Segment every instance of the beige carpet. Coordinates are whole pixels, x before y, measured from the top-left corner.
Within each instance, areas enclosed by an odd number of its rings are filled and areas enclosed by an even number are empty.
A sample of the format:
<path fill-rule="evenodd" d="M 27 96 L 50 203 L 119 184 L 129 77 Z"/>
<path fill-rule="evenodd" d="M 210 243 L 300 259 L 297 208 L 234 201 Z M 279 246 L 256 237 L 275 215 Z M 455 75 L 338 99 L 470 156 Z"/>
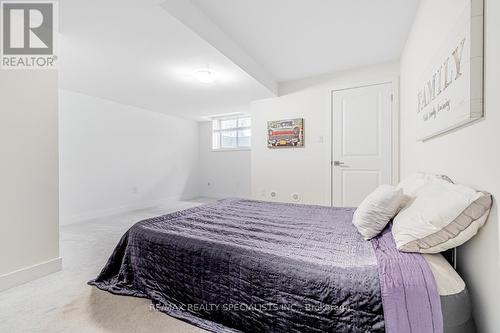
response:
<path fill-rule="evenodd" d="M 149 300 L 132 297 L 114 295 L 89 286 L 83 294 L 72 302 L 64 306 L 41 324 L 41 332 L 54 333 L 80 332 L 84 333 L 134 333 L 139 332 L 143 333 L 156 332 L 195 333 L 208 332 L 151 309 Z"/>
<path fill-rule="evenodd" d="M 190 201 L 178 201 L 166 203 L 162 206 L 118 215 L 99 218 L 72 225 L 60 226 L 61 239 L 60 243 L 63 262 L 63 270 L 0 293 L 0 333 L 37 333 L 41 332 L 52 333 L 90 333 L 163 332 L 172 333 L 195 332 L 207 332 L 162 313 L 150 309 L 150 300 L 114 295 L 89 286 L 87 282 L 96 277 L 106 262 L 124 232 L 139 220 L 198 205 L 207 199 Z"/>

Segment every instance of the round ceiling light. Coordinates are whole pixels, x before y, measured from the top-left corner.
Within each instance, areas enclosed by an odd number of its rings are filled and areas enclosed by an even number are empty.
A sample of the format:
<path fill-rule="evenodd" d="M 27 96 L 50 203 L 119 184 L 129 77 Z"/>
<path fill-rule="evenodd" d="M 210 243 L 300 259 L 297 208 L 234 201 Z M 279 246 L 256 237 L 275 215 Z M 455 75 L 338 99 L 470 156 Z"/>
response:
<path fill-rule="evenodd" d="M 215 81 L 215 77 L 214 73 L 210 70 L 206 69 L 202 69 L 195 72 L 194 74 L 197 80 L 203 83 L 212 83 Z"/>

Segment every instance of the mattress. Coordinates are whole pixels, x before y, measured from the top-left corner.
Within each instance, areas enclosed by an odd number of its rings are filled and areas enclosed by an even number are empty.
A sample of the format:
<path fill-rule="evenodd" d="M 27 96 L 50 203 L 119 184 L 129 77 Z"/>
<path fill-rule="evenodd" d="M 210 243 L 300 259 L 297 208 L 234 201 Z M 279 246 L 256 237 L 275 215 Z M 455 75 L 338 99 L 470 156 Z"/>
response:
<path fill-rule="evenodd" d="M 464 281 L 444 257 L 440 254 L 422 254 L 428 264 L 432 272 L 436 282 L 438 292 L 440 296 L 443 319 L 444 333 L 473 333 L 476 331 L 472 315 L 472 310 L 470 297 Z"/>
<path fill-rule="evenodd" d="M 457 318 L 447 321 L 446 310 L 441 311 L 441 305 L 454 304 L 448 296 L 462 297 L 458 287 L 448 290 L 438 283 L 445 270 L 440 259 L 397 251 L 389 228 L 370 242 L 363 240 L 351 222 L 354 209 L 264 202 L 240 199 L 225 199 L 217 202 L 138 222 L 121 239 L 99 276 L 88 283 L 99 288 L 117 294 L 149 298 L 160 311 L 213 332 L 429 332 L 440 333 L 449 322 L 454 327 L 459 327 Z"/>

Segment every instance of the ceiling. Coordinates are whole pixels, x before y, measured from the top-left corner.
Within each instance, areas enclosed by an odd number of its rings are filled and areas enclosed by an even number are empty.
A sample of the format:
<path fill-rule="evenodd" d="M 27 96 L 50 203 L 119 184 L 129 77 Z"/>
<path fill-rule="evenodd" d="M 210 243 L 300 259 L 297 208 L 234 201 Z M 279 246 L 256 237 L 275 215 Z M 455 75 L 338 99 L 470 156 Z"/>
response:
<path fill-rule="evenodd" d="M 399 59 L 406 40 L 420 0 L 192 0 L 206 15 L 244 49 L 278 81 L 286 81 Z"/>
<path fill-rule="evenodd" d="M 60 0 L 59 4 L 60 28 L 60 84 L 62 88 L 151 110 L 202 121 L 209 115 L 240 112 L 253 100 L 275 96 L 277 83 L 290 80 L 388 61 L 399 58 L 416 11 L 419 0 L 106 0 Z M 217 78 L 214 84 L 201 83 L 192 76 L 196 70 L 207 67 L 215 72 Z"/>
<path fill-rule="evenodd" d="M 185 26 L 158 5 L 163 1 L 139 0 L 63 0 L 59 2 L 61 58 L 60 67 L 60 88 L 66 89 L 147 109 L 201 121 L 207 115 L 239 112 L 252 100 L 273 96 L 266 88 L 204 40 Z M 217 78 L 214 84 L 201 83 L 192 75 L 197 69 L 208 67 L 215 72 Z"/>

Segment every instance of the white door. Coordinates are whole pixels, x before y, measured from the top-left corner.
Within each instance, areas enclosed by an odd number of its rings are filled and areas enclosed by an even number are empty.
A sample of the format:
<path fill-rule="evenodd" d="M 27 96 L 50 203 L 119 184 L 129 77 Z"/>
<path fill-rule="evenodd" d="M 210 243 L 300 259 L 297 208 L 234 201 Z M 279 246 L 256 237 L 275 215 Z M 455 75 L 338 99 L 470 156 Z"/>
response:
<path fill-rule="evenodd" d="M 392 83 L 382 84 L 336 91 L 332 92 L 333 113 L 332 192 L 334 206 L 358 206 L 365 197 L 378 186 L 385 183 L 390 184 L 392 179 Z"/>

